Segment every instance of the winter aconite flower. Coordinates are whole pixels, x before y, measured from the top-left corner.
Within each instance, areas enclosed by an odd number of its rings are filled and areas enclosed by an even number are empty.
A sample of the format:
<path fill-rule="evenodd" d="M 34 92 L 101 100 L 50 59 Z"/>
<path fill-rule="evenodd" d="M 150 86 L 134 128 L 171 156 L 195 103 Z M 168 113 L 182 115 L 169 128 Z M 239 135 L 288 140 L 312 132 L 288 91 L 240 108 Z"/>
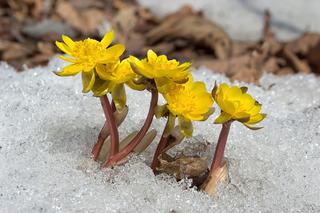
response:
<path fill-rule="evenodd" d="M 126 58 L 120 62 L 120 60 L 115 63 L 103 64 L 98 64 L 95 70 L 98 76 L 92 88 L 92 90 L 95 96 L 102 96 L 110 92 L 116 105 L 119 106 L 116 108 L 123 108 L 126 102 L 126 96 L 124 86 L 124 84 L 128 84 L 130 86 L 135 85 L 134 80 L 139 77 L 132 69 L 130 64 Z M 140 90 L 144 89 L 143 85 L 139 85 L 133 88 Z"/>
<path fill-rule="evenodd" d="M 57 47 L 62 51 L 71 56 L 71 57 L 60 56 L 60 58 L 71 63 L 71 64 L 64 67 L 62 72 L 56 72 L 57 75 L 62 76 L 71 76 L 75 75 L 80 72 L 82 72 L 83 88 L 83 92 L 89 92 L 93 86 L 95 82 L 96 78 L 95 73 L 95 68 L 100 64 L 111 64 L 112 67 L 118 60 L 119 62 L 119 58 L 123 53 L 125 49 L 124 45 L 120 44 L 117 44 L 110 47 L 109 46 L 114 38 L 114 33 L 111 31 L 106 34 L 100 42 L 96 40 L 90 38 L 80 41 L 74 41 L 67 36 L 63 35 L 62 38 L 63 42 L 56 41 Z"/>
<path fill-rule="evenodd" d="M 189 81 L 184 84 L 179 84 L 172 82 L 168 83 L 162 88 L 162 92 L 163 96 L 167 102 L 166 107 L 174 117 L 178 117 L 180 128 L 185 136 L 192 136 L 192 129 L 191 121 L 202 121 L 207 119 L 213 112 L 212 106 L 213 100 L 211 94 L 206 91 L 206 87 L 204 83 L 198 81 L 193 83 L 191 75 L 189 77 Z M 183 128 L 187 126 L 189 128 Z"/>
<path fill-rule="evenodd" d="M 221 113 L 219 117 L 215 121 L 215 123 L 225 123 L 229 121 L 236 120 L 242 123 L 249 128 L 254 129 L 258 129 L 251 125 L 256 124 L 263 120 L 266 116 L 266 114 L 260 114 L 261 106 L 251 95 L 247 94 L 247 87 L 242 87 L 240 88 L 236 86 L 229 87 L 227 84 L 224 83 L 219 86 L 215 86 L 212 92 L 212 96 L 221 109 Z"/>
<path fill-rule="evenodd" d="M 156 83 L 161 85 L 169 79 L 170 80 L 179 83 L 184 83 L 188 81 L 188 77 L 190 73 L 190 69 L 191 63 L 188 62 L 181 64 L 175 59 L 169 60 L 168 61 L 167 56 L 163 55 L 158 56 L 154 51 L 148 49 L 147 58 L 140 60 L 133 56 L 130 56 L 130 62 L 133 67 L 135 72 L 149 79 L 155 79 Z"/>
<path fill-rule="evenodd" d="M 63 35 L 62 38 L 63 42 L 56 41 L 56 44 L 59 49 L 72 57 L 72 58 L 60 56 L 60 58 L 73 64 L 64 67 L 62 72 L 56 74 L 63 76 L 67 76 L 74 75 L 82 71 L 87 72 L 92 71 L 92 69 L 96 67 L 97 64 L 105 64 L 117 61 L 123 53 L 125 49 L 124 45 L 120 44 L 117 44 L 108 48 L 114 38 L 114 33 L 111 31 L 106 34 L 100 42 L 96 40 L 90 38 L 80 41 L 74 41 L 67 36 Z"/>

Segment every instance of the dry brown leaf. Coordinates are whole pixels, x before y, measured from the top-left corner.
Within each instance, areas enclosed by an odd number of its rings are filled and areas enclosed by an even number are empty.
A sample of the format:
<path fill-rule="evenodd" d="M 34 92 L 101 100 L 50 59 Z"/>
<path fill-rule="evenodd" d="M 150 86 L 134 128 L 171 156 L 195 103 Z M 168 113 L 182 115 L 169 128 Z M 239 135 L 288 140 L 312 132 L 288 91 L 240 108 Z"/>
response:
<path fill-rule="evenodd" d="M 94 33 L 97 29 L 100 24 L 105 20 L 105 17 L 104 13 L 100 10 L 96 9 L 89 9 L 82 11 L 78 11 L 70 2 L 64 1 L 58 1 L 56 8 L 56 12 L 69 24 L 76 29 L 84 33 L 85 34 Z"/>
<path fill-rule="evenodd" d="M 312 68 L 313 72 L 317 74 L 320 74 L 320 59 L 319 61 L 320 53 L 320 40 L 316 45 L 311 48 L 310 49 L 306 56 L 306 58 L 309 64 Z"/>
<path fill-rule="evenodd" d="M 209 49 L 208 51 L 213 55 L 220 59 L 225 59 L 229 57 L 231 53 L 232 42 L 229 37 L 220 26 L 206 19 L 199 13 L 194 13 L 189 6 L 185 6 L 179 11 L 164 18 L 163 22 L 152 30 L 146 35 L 147 44 L 150 45 L 157 43 L 160 41 L 173 41 L 179 39 L 185 40 L 194 45 L 195 46 L 199 46 L 203 48 Z"/>
<path fill-rule="evenodd" d="M 160 165 L 157 169 L 158 171 L 167 173 L 168 174 L 172 175 L 178 179 L 179 180 L 185 178 L 198 177 L 203 175 L 207 172 L 208 168 L 208 163 L 206 158 L 196 157 L 180 156 L 176 158 L 169 158 L 171 157 L 165 154 L 159 156 L 160 164 Z"/>
<path fill-rule="evenodd" d="M 3 51 L 2 58 L 3 60 L 8 61 L 9 61 L 22 58 L 25 57 L 30 54 L 33 50 L 29 48 L 22 44 L 14 42 L 2 41 L 0 43 L 0 51 Z"/>

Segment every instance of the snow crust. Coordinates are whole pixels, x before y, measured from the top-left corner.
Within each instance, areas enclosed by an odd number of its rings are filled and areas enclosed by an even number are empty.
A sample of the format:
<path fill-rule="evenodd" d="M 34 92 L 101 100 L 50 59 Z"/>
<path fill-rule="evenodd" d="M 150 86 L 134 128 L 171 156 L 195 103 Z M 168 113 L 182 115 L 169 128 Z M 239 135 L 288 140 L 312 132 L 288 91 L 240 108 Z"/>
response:
<path fill-rule="evenodd" d="M 177 182 L 171 177 L 166 175 L 154 176 L 151 170 L 148 166 L 157 143 L 158 137 L 143 155 L 132 157 L 128 163 L 112 170 L 100 171 L 99 164 L 90 159 L 90 151 L 103 124 L 104 119 L 99 100 L 90 95 L 81 93 L 81 82 L 79 77 L 61 78 L 54 75 L 52 71 L 63 65 L 59 59 L 53 59 L 47 67 L 33 68 L 19 74 L 4 62 L 0 66 L 0 212 L 224 212 L 320 212 L 320 79 L 311 75 L 296 75 L 281 77 L 265 75 L 261 81 L 261 86 L 248 85 L 250 91 L 263 105 L 263 111 L 269 115 L 261 124 L 265 128 L 256 132 L 249 130 L 238 123 L 233 124 L 226 151 L 229 163 L 230 183 L 222 185 L 219 189 L 219 196 L 212 198 L 193 188 L 188 188 L 190 181 L 184 180 Z M 206 122 L 195 124 L 195 137 L 184 142 L 175 151 L 179 153 L 190 154 L 192 149 L 202 150 L 201 155 L 211 156 L 221 127 L 212 123 L 217 112 Z M 122 136 L 140 127 L 146 114 L 150 98 L 148 93 L 134 92 L 128 89 L 127 93 L 130 113 L 120 130 Z M 195 78 L 206 82 L 209 90 L 215 82 L 228 81 L 223 75 L 213 74 L 204 67 L 194 72 Z M 161 132 L 165 120 L 154 120 L 152 127 Z"/>

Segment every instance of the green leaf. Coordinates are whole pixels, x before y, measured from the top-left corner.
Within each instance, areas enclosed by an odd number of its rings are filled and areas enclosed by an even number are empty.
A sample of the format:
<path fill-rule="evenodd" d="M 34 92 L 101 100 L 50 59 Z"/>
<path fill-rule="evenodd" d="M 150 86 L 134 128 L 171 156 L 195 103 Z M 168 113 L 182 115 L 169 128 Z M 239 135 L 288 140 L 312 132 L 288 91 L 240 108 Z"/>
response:
<path fill-rule="evenodd" d="M 192 137 L 193 130 L 193 126 L 191 120 L 187 119 L 183 117 L 179 116 L 178 118 L 180 130 L 182 133 L 183 134 L 187 137 Z"/>
<path fill-rule="evenodd" d="M 83 93 L 85 93 L 89 92 L 92 88 L 95 82 L 95 74 L 93 70 L 92 71 L 86 72 L 82 72 L 82 77 L 83 89 Z"/>
<path fill-rule="evenodd" d="M 113 88 L 113 89 L 111 93 L 112 97 L 117 109 L 119 110 L 123 109 L 123 108 L 126 104 L 126 94 L 125 89 L 123 84 L 119 84 L 117 85 Z"/>

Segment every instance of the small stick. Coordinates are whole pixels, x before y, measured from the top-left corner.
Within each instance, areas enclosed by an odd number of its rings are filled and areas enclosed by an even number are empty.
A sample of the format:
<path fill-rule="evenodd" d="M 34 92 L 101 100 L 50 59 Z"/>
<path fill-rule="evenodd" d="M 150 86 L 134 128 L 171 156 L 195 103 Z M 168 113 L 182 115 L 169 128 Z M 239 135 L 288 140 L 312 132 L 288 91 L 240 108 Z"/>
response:
<path fill-rule="evenodd" d="M 141 141 L 146 134 L 152 122 L 154 115 L 155 108 L 157 104 L 158 100 L 158 92 L 156 88 L 155 87 L 151 89 L 151 100 L 148 114 L 144 124 L 138 133 L 127 146 L 115 155 L 113 156 L 102 165 L 103 168 L 114 165 L 114 164 L 122 159 L 132 152 L 132 151 Z"/>

